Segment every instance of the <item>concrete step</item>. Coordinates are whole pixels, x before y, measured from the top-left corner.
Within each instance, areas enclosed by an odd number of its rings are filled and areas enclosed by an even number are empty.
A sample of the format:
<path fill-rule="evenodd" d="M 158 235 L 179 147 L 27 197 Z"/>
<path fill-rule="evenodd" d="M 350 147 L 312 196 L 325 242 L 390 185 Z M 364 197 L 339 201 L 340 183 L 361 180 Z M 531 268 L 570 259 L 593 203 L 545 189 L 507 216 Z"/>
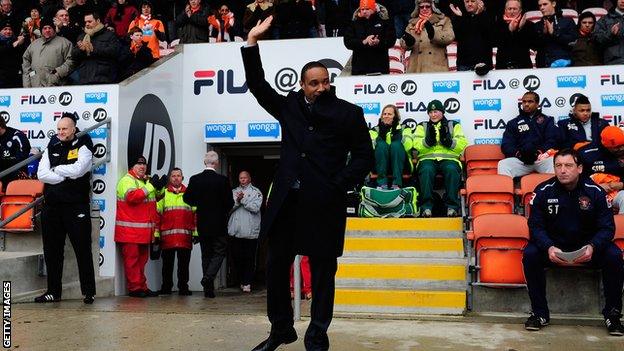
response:
<path fill-rule="evenodd" d="M 463 238 L 463 223 L 461 218 L 357 218 L 347 218 L 346 237 L 405 237 L 423 238 L 427 237 L 446 238 Z"/>
<path fill-rule="evenodd" d="M 338 313 L 361 314 L 379 313 L 382 314 L 413 314 L 460 315 L 464 314 L 466 306 L 466 291 L 460 291 L 404 290 L 368 289 L 358 289 L 336 288 L 335 295 L 335 305 L 334 310 Z"/>
<path fill-rule="evenodd" d="M 336 286 L 343 288 L 389 288 L 419 290 L 445 290 L 466 291 L 466 260 L 457 258 L 453 259 L 427 258 L 357 258 L 347 257 L 340 258 L 336 278 Z"/>
<path fill-rule="evenodd" d="M 45 277 L 39 275 L 39 261 L 43 254 L 40 250 L 33 252 L 0 252 L 0 281 L 11 281 L 12 284 L 11 289 L 14 294 L 26 291 L 45 288 L 47 285 L 47 281 Z"/>
<path fill-rule="evenodd" d="M 114 277 L 96 277 L 96 298 L 108 297 L 115 296 L 114 292 Z M 68 282 L 63 284 L 62 295 L 62 300 L 82 299 L 83 297 L 80 289 L 80 285 L 79 281 Z M 32 299 L 46 292 L 46 288 L 13 294 L 12 298 L 15 303 L 34 303 Z"/>
<path fill-rule="evenodd" d="M 30 232 L 4 232 L 5 239 L 4 240 L 4 251 L 24 252 L 37 251 L 42 251 L 43 247 L 41 235 L 41 232 L 37 226 L 34 231 Z"/>
<path fill-rule="evenodd" d="M 463 239 L 459 238 L 398 238 L 376 237 L 345 237 L 344 257 L 391 257 L 398 258 L 421 257 L 434 257 L 457 258 L 464 257 L 464 250 Z"/>

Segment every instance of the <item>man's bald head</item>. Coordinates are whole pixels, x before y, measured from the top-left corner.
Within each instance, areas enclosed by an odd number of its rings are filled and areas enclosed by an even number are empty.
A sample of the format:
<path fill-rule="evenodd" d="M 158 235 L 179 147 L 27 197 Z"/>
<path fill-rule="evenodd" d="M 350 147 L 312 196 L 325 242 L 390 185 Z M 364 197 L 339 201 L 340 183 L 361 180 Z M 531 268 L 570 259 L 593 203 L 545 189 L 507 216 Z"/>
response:
<path fill-rule="evenodd" d="M 64 116 L 57 122 L 57 136 L 60 141 L 69 141 L 73 140 L 76 132 L 76 123 L 74 119 L 70 117 Z"/>
<path fill-rule="evenodd" d="M 246 186 L 251 183 L 251 177 L 249 172 L 247 171 L 241 171 L 239 174 L 239 182 L 241 186 Z"/>

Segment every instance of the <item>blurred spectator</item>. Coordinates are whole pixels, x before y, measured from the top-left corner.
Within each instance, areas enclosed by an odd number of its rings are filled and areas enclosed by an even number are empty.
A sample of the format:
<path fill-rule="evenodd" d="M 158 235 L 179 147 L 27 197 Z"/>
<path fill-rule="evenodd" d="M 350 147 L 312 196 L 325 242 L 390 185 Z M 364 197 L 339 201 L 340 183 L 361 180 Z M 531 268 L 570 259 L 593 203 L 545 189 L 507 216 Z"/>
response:
<path fill-rule="evenodd" d="M 412 148 L 412 142 L 411 129 L 403 127 L 400 123 L 400 118 L 398 110 L 395 105 L 386 105 L 383 110 L 377 126 L 374 127 L 369 131 L 375 152 L 375 170 L 378 176 L 377 181 L 378 188 L 387 190 L 389 187 L 389 180 L 388 175 L 393 177 L 392 188 L 397 189 L 402 187 L 402 177 L 408 153 Z M 388 166 L 390 166 L 391 172 L 388 174 Z"/>
<path fill-rule="evenodd" d="M 395 28 L 396 38 L 401 38 L 402 34 L 407 26 L 414 13 L 416 5 L 419 1 L 417 0 L 392 0 L 388 2 L 388 5 L 390 13 L 394 20 L 394 24 Z"/>
<path fill-rule="evenodd" d="M 440 72 L 448 71 L 448 61 L 446 53 L 446 46 L 452 42 L 455 37 L 452 26 L 451 21 L 437 8 L 432 0 L 417 0 L 418 5 L 412 14 L 406 29 L 401 30 L 403 34 L 400 43 L 403 48 L 411 51 L 407 73 Z"/>
<path fill-rule="evenodd" d="M 42 37 L 32 42 L 26 50 L 23 56 L 22 72 L 23 84 L 24 87 L 39 87 L 58 86 L 66 84 L 65 78 L 72 72 L 73 66 L 73 61 L 71 55 L 73 46 L 71 42 L 65 38 L 57 36 L 55 27 L 52 19 L 44 19 L 41 21 L 42 33 Z"/>
<path fill-rule="evenodd" d="M 604 128 L 610 124 L 607 121 L 601 118 L 597 112 L 592 112 L 592 108 L 589 100 L 587 96 L 580 94 L 574 102 L 574 107 L 569 115 L 569 119 L 561 120 L 557 122 L 558 129 L 560 133 L 559 149 L 570 148 L 578 149 L 581 145 L 577 145 L 578 143 L 585 144 L 589 142 L 600 140 L 600 134 Z"/>
<path fill-rule="evenodd" d="M 561 10 L 556 7 L 557 3 L 553 0 L 539 0 L 538 3 L 539 8 L 543 15 L 542 19 L 536 23 L 536 46 L 537 50 L 536 63 L 537 67 L 561 67 L 570 66 L 571 62 L 571 43 L 577 39 L 578 33 L 576 26 L 573 20 L 569 18 L 563 17 Z"/>
<path fill-rule="evenodd" d="M 179 14 L 176 19 L 176 25 L 178 29 L 178 38 L 180 39 L 180 43 L 204 43 L 209 41 L 208 17 L 209 9 L 201 5 L 201 0 L 189 0 L 184 9 L 184 11 Z"/>
<path fill-rule="evenodd" d="M 56 27 L 56 31 L 57 35 L 65 38 L 69 40 L 73 44 L 75 44 L 79 35 L 84 31 L 76 24 L 70 22 L 69 12 L 65 9 L 62 8 L 57 11 L 56 15 L 53 20 Z"/>
<path fill-rule="evenodd" d="M 141 5 L 141 15 L 130 23 L 130 28 L 137 27 L 141 28 L 143 32 L 143 39 L 151 50 L 154 58 L 159 60 L 160 56 L 159 41 L 165 39 L 165 29 L 163 23 L 159 20 L 152 17 L 152 5 L 150 1 L 143 1 Z"/>
<path fill-rule="evenodd" d="M 14 128 L 7 126 L 6 121 L 0 117 L 0 170 L 3 171 L 11 167 L 28 158 L 30 149 L 31 148 L 27 137 L 23 132 Z M 26 166 L 5 176 L 0 181 L 6 186 L 11 181 L 20 178 L 27 170 L 27 166 Z"/>
<path fill-rule="evenodd" d="M 228 222 L 228 234 L 232 237 L 231 246 L 234 262 L 237 266 L 237 270 L 240 278 L 240 287 L 243 292 L 251 292 L 251 286 L 254 277 L 256 260 L 256 254 L 261 221 L 261 215 L 260 211 L 263 199 L 263 196 L 260 190 L 251 184 L 251 175 L 246 171 L 239 172 L 239 186 L 232 190 L 232 194 L 234 202 L 234 206 Z"/>
<path fill-rule="evenodd" d="M 376 4 L 375 0 L 361 0 L 359 9 L 354 13 L 352 22 L 346 29 L 344 39 L 344 43 L 347 48 L 353 51 L 352 60 L 352 75 L 362 75 L 374 73 L 389 74 L 389 60 L 388 49 L 394 45 L 395 39 L 394 26 L 389 22 L 388 12 L 385 7 Z"/>
<path fill-rule="evenodd" d="M 75 6 L 76 6 L 76 0 L 62 0 L 62 4 L 61 8 L 62 8 L 68 11 Z"/>
<path fill-rule="evenodd" d="M 350 23 L 352 14 L 357 9 L 350 7 L 351 1 L 349 0 L 316 0 L 316 6 L 319 22 L 320 24 L 325 26 L 326 37 L 340 37 L 344 36 L 345 29 Z"/>
<path fill-rule="evenodd" d="M 421 217 L 431 217 L 434 204 L 433 194 L 435 177 L 437 173 L 442 173 L 444 178 L 444 187 L 445 191 L 444 200 L 447 210 L 447 217 L 455 217 L 459 215 L 460 202 L 459 193 L 461 178 L 461 165 L 460 156 L 467 145 L 467 141 L 464 135 L 461 125 L 457 122 L 446 119 L 444 107 L 440 100 L 432 100 L 427 106 L 428 121 L 419 123 L 416 129 L 414 137 L 414 147 L 418 152 L 418 160 L 417 171 L 420 188 L 420 197 L 422 205 Z"/>
<path fill-rule="evenodd" d="M 533 66 L 530 56 L 530 47 L 535 36 L 535 29 L 533 23 L 526 20 L 526 16 L 523 14 L 522 3 L 518 0 L 507 0 L 505 4 L 504 15 L 496 22 L 495 33 L 495 45 L 497 46 L 496 63 L 496 69 L 505 69 L 532 68 Z"/>
<path fill-rule="evenodd" d="M 129 26 L 132 21 L 139 16 L 138 10 L 132 5 L 126 2 L 128 0 L 117 0 L 114 6 L 109 9 L 104 21 L 104 24 L 110 29 L 114 31 L 118 38 L 125 38 L 128 33 Z"/>
<path fill-rule="evenodd" d="M 21 76 L 20 78 L 22 55 L 25 49 L 25 38 L 23 35 L 15 36 L 12 26 L 10 21 L 5 20 L 4 22 L 0 22 L 1 29 L 0 30 L 0 88 L 12 88 L 21 87 Z"/>
<path fill-rule="evenodd" d="M 595 29 L 596 19 L 594 14 L 590 12 L 583 12 L 579 17 L 577 27 L 578 25 L 579 36 L 572 48 L 572 66 L 585 66 L 602 65 L 602 54 L 600 46 L 597 43 L 593 34 Z"/>
<path fill-rule="evenodd" d="M 40 9 L 36 6 L 31 6 L 29 12 L 30 16 L 26 18 L 22 25 L 22 29 L 24 33 L 26 33 L 28 40 L 32 42 L 41 37 L 41 16 Z"/>
<path fill-rule="evenodd" d="M 484 65 L 488 69 L 492 69 L 493 24 L 490 16 L 486 11 L 482 0 L 464 0 L 465 14 L 455 5 L 451 4 L 450 8 L 454 15 L 452 18 L 453 29 L 457 43 L 457 71 L 463 71 L 474 70 L 477 65 Z"/>
<path fill-rule="evenodd" d="M 210 37 L 216 38 L 216 42 L 223 42 L 234 41 L 234 34 L 235 22 L 234 13 L 230 11 L 229 7 L 225 4 L 222 4 L 217 15 L 213 15 L 208 18 L 209 27 L 210 33 Z"/>
<path fill-rule="evenodd" d="M 56 12 L 59 7 L 59 3 L 62 1 L 50 0 L 39 0 L 38 3 L 41 10 L 41 14 L 42 18 L 52 18 L 54 17 Z"/>
<path fill-rule="evenodd" d="M 133 27 L 128 33 L 130 40 L 128 47 L 123 50 L 121 62 L 122 71 L 120 75 L 120 81 L 122 81 L 137 73 L 152 64 L 155 60 L 150 49 L 143 40 L 143 33 L 141 29 L 137 27 Z"/>
<path fill-rule="evenodd" d="M 308 0 L 284 0 L 275 6 L 275 18 L 273 22 L 276 33 L 278 39 L 292 39 L 317 37 L 318 20 L 312 7 L 312 3 Z"/>
<path fill-rule="evenodd" d="M 532 91 L 523 94 L 520 114 L 508 122 L 504 131 L 501 145 L 501 149 L 506 158 L 498 162 L 498 174 L 514 177 L 519 177 L 533 172 L 544 173 L 554 173 L 553 157 L 559 135 L 553 117 L 544 115 L 539 108 L 539 95 Z"/>
<path fill-rule="evenodd" d="M 624 0 L 617 0 L 616 6 L 609 11 L 609 13 L 598 21 L 594 36 L 596 40 L 604 48 L 603 59 L 604 64 L 612 65 L 613 64 L 624 64 Z"/>
<path fill-rule="evenodd" d="M 8 21 L 14 33 L 16 34 L 20 32 L 20 27 L 22 23 L 22 19 L 13 10 L 12 0 L 0 0 L 0 23 L 3 23 L 3 25 Z"/>
<path fill-rule="evenodd" d="M 84 34 L 79 35 L 77 44 L 72 51 L 72 58 L 78 67 L 79 79 L 79 84 L 102 84 L 115 83 L 117 76 L 117 62 L 120 51 L 119 42 L 115 34 L 105 28 L 100 19 L 98 13 L 90 13 L 84 16 L 85 25 Z"/>
<path fill-rule="evenodd" d="M 75 5 L 68 8 L 70 19 L 71 22 L 77 24 L 80 28 L 84 28 L 85 25 L 84 18 L 87 12 L 93 12 L 93 8 L 87 2 L 87 0 L 75 0 Z"/>
<path fill-rule="evenodd" d="M 260 21 L 274 14 L 275 9 L 272 3 L 267 0 L 257 0 L 246 7 L 243 19 L 243 30 L 246 35 L 249 31 L 252 28 Z"/>

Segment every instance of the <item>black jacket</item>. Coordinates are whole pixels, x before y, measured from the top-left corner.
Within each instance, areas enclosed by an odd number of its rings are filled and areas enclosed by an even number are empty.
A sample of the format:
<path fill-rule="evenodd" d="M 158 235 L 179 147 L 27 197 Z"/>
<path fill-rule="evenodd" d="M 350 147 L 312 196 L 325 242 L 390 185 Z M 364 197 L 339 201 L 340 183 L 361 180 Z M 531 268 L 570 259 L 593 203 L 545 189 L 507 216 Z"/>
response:
<path fill-rule="evenodd" d="M 209 40 L 208 30 L 209 26 L 207 21 L 209 14 L 208 7 L 202 6 L 200 10 L 193 14 L 189 17 L 184 10 L 176 17 L 175 23 L 178 30 L 178 36 L 180 40 L 180 43 L 207 43 Z"/>
<path fill-rule="evenodd" d="M 535 39 L 537 51 L 536 60 L 536 66 L 540 68 L 543 67 L 550 67 L 553 62 L 559 59 L 564 59 L 571 60 L 571 44 L 578 38 L 578 31 L 576 25 L 573 20 L 562 16 L 561 12 L 557 12 L 556 14 L 547 18 L 543 17 L 540 21 L 535 24 L 536 32 L 536 39 Z M 554 23 L 553 35 L 548 35 L 544 33 L 544 21 L 549 20 Z"/>
<path fill-rule="evenodd" d="M 104 28 L 91 36 L 91 42 L 94 48 L 92 53 L 88 55 L 77 46 L 72 49 L 72 57 L 74 61 L 78 63 L 79 75 L 79 82 L 81 85 L 92 84 L 107 84 L 116 82 L 118 74 L 118 59 L 121 52 L 119 40 L 114 33 Z M 85 37 L 84 33 L 79 36 L 78 40 L 80 41 Z"/>
<path fill-rule="evenodd" d="M 121 72 L 119 81 L 122 81 L 128 78 L 137 73 L 143 69 L 151 65 L 155 60 L 149 47 L 145 44 L 140 48 L 136 54 L 130 51 L 130 47 L 129 44 L 126 44 L 122 52 L 123 52 L 121 59 Z"/>
<path fill-rule="evenodd" d="M 29 157 L 29 153 L 31 147 L 28 139 L 24 133 L 11 127 L 7 127 L 4 134 L 0 138 L 0 172 L 13 166 Z M 18 170 L 0 179 L 5 185 L 10 181 L 17 179 Z M 25 172 L 27 169 L 27 165 L 21 169 Z"/>
<path fill-rule="evenodd" d="M 461 16 L 451 16 L 453 29 L 457 43 L 457 66 L 468 66 L 473 67 L 479 63 L 484 63 L 492 67 L 493 29 L 493 23 L 490 16 L 486 11 L 476 15 L 465 13 Z"/>
<path fill-rule="evenodd" d="M 228 179 L 212 170 L 205 169 L 202 173 L 191 176 L 187 189 L 183 196 L 183 200 L 189 205 L 197 207 L 197 228 L 200 236 L 223 236 L 227 235 L 227 226 L 229 214 L 234 205 L 231 187 Z"/>
<path fill-rule="evenodd" d="M 282 134 L 280 160 L 265 214 L 262 219 L 260 238 L 271 235 L 272 227 L 287 195 L 297 180 L 300 184 L 296 226 L 293 231 L 297 253 L 327 257 L 337 257 L 342 255 L 346 222 L 346 191 L 362 181 L 373 166 L 374 156 L 367 126 L 361 108 L 338 98 L 332 93 L 326 93 L 318 98 L 309 111 L 306 106 L 303 91 L 291 92 L 286 96 L 278 94 L 265 79 L 258 46 L 241 48 L 248 87 L 260 105 L 280 123 Z"/>
<path fill-rule="evenodd" d="M 0 41 L 0 88 L 15 88 L 22 87 L 21 68 L 23 59 L 22 56 L 27 45 L 21 45 L 17 47 L 13 47 L 12 43 L 17 39 L 15 37 L 4 41 Z"/>
<path fill-rule="evenodd" d="M 363 75 L 371 73 L 376 73 L 389 74 L 389 60 L 388 49 L 393 46 L 396 40 L 394 26 L 389 20 L 381 18 L 378 11 L 368 19 L 358 17 L 345 29 L 344 40 L 345 47 L 353 51 L 352 60 L 352 75 Z M 380 41 L 378 46 L 373 47 L 363 44 L 362 41 L 370 35 L 377 35 Z"/>
<path fill-rule="evenodd" d="M 497 47 L 496 62 L 496 69 L 529 68 L 533 67 L 530 57 L 529 51 L 535 36 L 535 31 L 534 24 L 527 20 L 524 26 L 520 29 L 513 32 L 510 32 L 508 23 L 501 19 L 497 22 L 494 30 L 495 42 Z"/>
<path fill-rule="evenodd" d="M 624 177 L 624 165 L 614 154 L 610 152 L 603 146 L 599 140 L 598 140 L 584 146 L 578 150 L 579 160 L 583 165 L 583 174 L 590 175 L 594 173 L 605 173 L 621 177 Z"/>
<path fill-rule="evenodd" d="M 528 154 L 535 155 L 538 151 L 545 152 L 550 149 L 556 148 L 559 137 L 559 133 L 555 124 L 553 117 L 544 115 L 541 111 L 537 110 L 531 117 L 523 112 L 518 116 L 508 122 L 504 131 L 502 140 L 501 149 L 505 157 L 515 157 L 522 158 L 523 154 L 526 158 Z"/>
<path fill-rule="evenodd" d="M 279 33 L 279 38 L 284 39 L 311 38 L 311 30 L 315 29 L 318 21 L 310 1 L 303 1 L 287 0 L 279 3 L 275 8 L 275 25 Z"/>
<path fill-rule="evenodd" d="M 564 251 L 573 251 L 591 243 L 597 251 L 602 251 L 613 239 L 615 228 L 612 210 L 608 206 L 604 190 L 590 179 L 581 176 L 574 190 L 568 191 L 560 184 L 555 176 L 549 180 L 538 185 L 535 190 L 535 195 L 531 201 L 531 208 L 528 223 L 530 234 L 530 240 L 536 244 L 541 250 L 547 251 L 550 246 L 555 246 Z"/>
<path fill-rule="evenodd" d="M 570 116 L 570 118 L 565 120 L 561 120 L 557 122 L 558 128 L 560 134 L 559 145 L 559 149 L 568 148 L 572 148 L 576 143 L 581 142 L 588 141 L 585 130 L 581 122 L 577 119 Z M 610 124 L 606 120 L 602 119 L 596 111 L 591 116 L 591 141 L 600 142 L 600 134 L 604 128 Z"/>

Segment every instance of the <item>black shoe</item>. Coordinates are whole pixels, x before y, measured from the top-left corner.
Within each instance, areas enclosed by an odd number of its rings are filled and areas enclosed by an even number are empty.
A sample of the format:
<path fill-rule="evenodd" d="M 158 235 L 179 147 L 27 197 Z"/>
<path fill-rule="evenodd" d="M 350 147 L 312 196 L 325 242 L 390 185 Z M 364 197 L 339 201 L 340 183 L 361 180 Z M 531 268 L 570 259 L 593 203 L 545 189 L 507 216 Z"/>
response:
<path fill-rule="evenodd" d="M 172 294 L 172 290 L 170 289 L 161 289 L 156 292 L 160 295 L 170 295 Z"/>
<path fill-rule="evenodd" d="M 86 295 L 83 300 L 83 303 L 86 304 L 93 304 L 94 300 L 94 296 L 92 295 Z"/>
<path fill-rule="evenodd" d="M 215 296 L 214 289 L 204 289 L 204 296 L 208 298 L 215 298 Z"/>
<path fill-rule="evenodd" d="M 147 297 L 147 295 L 145 291 L 140 290 L 136 291 L 130 291 L 127 296 L 139 298 L 143 298 Z"/>
<path fill-rule="evenodd" d="M 190 290 L 186 289 L 184 290 L 179 290 L 178 295 L 183 296 L 191 296 L 192 294 L 192 292 Z"/>
<path fill-rule="evenodd" d="M 255 347 L 252 351 L 272 351 L 277 349 L 280 345 L 285 344 L 289 344 L 297 340 L 297 335 L 295 330 L 292 328 L 284 334 L 271 333 L 268 338 Z"/>
<path fill-rule="evenodd" d="M 155 291 L 152 291 L 148 289 L 144 291 L 146 297 L 155 297 L 159 296 L 159 292 Z"/>
<path fill-rule="evenodd" d="M 525 329 L 531 331 L 537 331 L 541 329 L 543 327 L 549 325 L 549 320 L 545 319 L 547 318 L 536 316 L 538 315 L 531 314 L 531 316 L 529 317 L 525 323 Z"/>
<path fill-rule="evenodd" d="M 61 300 L 60 297 L 57 297 L 47 292 L 43 294 L 35 298 L 34 297 L 34 302 L 39 303 L 57 302 Z"/>
<path fill-rule="evenodd" d="M 605 323 L 608 331 L 610 335 L 615 336 L 624 336 L 624 327 L 619 319 L 623 316 L 617 309 L 612 309 L 608 316 L 605 319 Z"/>

